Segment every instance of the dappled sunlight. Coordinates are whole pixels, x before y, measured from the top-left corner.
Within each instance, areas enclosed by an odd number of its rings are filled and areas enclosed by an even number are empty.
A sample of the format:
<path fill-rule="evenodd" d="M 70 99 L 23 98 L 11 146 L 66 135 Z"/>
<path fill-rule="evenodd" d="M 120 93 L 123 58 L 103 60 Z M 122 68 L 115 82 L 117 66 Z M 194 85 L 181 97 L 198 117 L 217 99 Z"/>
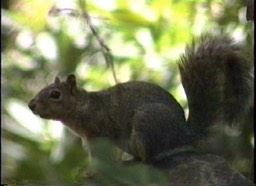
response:
<path fill-rule="evenodd" d="M 27 30 L 25 30 L 21 32 L 17 35 L 16 40 L 16 42 L 17 46 L 21 47 L 23 49 L 29 49 L 32 45 L 34 42 L 32 33 Z"/>
<path fill-rule="evenodd" d="M 39 142 L 44 143 L 45 140 L 60 140 L 60 139 L 63 134 L 63 126 L 60 122 L 56 121 L 47 121 L 47 123 L 37 116 L 32 113 L 25 104 L 17 100 L 13 99 L 7 101 L 6 105 L 8 113 L 14 118 L 18 125 L 20 125 L 25 129 L 29 131 L 33 140 L 37 140 Z M 18 127 L 14 127 L 12 123 L 9 127 L 9 123 L 4 121 L 4 127 L 11 130 L 16 130 L 18 134 L 22 135 L 22 133 L 24 137 L 28 137 L 29 133 L 25 133 L 21 131 Z"/>
<path fill-rule="evenodd" d="M 41 119 L 36 116 L 29 110 L 25 104 L 17 100 L 11 100 L 6 103 L 7 107 L 7 109 L 12 117 L 17 121 L 19 122 L 19 124 L 26 128 L 28 130 L 40 136 L 39 134 L 43 131 L 43 123 Z"/>
<path fill-rule="evenodd" d="M 38 35 L 35 41 L 38 48 L 41 54 L 47 59 L 51 62 L 53 62 L 57 60 L 58 54 L 57 47 L 53 37 L 48 33 L 47 32 L 43 32 L 39 34 Z"/>

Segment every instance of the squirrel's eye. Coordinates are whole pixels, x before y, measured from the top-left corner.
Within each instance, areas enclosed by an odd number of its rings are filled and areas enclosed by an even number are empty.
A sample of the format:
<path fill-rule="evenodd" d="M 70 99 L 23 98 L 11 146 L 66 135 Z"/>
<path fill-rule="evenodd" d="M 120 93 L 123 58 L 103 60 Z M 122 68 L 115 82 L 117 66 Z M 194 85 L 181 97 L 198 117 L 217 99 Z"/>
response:
<path fill-rule="evenodd" d="M 54 90 L 50 92 L 50 98 L 54 100 L 56 100 L 60 99 L 61 95 L 61 92 L 57 90 Z"/>

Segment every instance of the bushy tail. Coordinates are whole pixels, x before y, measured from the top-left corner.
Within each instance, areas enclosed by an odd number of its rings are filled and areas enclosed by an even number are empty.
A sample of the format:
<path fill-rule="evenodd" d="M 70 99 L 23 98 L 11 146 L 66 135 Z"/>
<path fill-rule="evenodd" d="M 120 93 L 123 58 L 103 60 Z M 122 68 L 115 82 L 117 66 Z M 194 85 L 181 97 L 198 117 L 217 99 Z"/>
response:
<path fill-rule="evenodd" d="M 223 123 L 232 124 L 238 120 L 248 107 L 250 98 L 252 97 L 253 80 L 252 73 L 252 64 L 244 58 L 244 54 L 241 46 L 235 44 L 233 40 L 226 36 L 214 35 L 205 34 L 196 40 L 193 41 L 191 46 L 187 46 L 185 54 L 181 58 L 179 66 L 182 82 L 184 88 L 188 99 L 189 111 L 188 124 L 198 132 L 204 135 L 207 128 L 217 123 Z"/>

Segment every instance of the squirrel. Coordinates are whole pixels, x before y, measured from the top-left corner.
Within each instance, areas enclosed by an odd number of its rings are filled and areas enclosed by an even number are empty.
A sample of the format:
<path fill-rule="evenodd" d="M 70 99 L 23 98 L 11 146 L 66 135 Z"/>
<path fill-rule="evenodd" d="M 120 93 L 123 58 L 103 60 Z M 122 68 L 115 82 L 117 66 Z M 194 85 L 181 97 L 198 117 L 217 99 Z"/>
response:
<path fill-rule="evenodd" d="M 208 128 L 218 123 L 231 124 L 238 121 L 240 117 L 244 114 L 248 107 L 252 91 L 252 84 L 253 80 L 251 63 L 244 57 L 241 45 L 235 43 L 231 38 L 226 35 L 217 35 L 205 34 L 193 40 L 192 44 L 187 46 L 185 53 L 180 57 L 179 68 L 182 82 L 188 101 L 189 115 L 187 120 L 186 120 L 183 108 L 170 93 L 159 86 L 149 83 L 141 81 L 130 81 L 123 83 L 119 83 L 109 88 L 103 90 L 91 92 L 78 88 L 76 82 L 76 77 L 72 74 L 67 77 L 66 81 L 61 82 L 59 77 L 56 77 L 54 83 L 44 88 L 29 102 L 28 106 L 34 114 L 38 115 L 42 118 L 61 121 L 63 124 L 89 143 L 92 139 L 103 137 L 108 139 L 124 151 L 131 155 L 136 159 L 142 162 L 151 162 L 161 153 L 169 150 L 189 145 L 202 138 L 207 135 Z"/>

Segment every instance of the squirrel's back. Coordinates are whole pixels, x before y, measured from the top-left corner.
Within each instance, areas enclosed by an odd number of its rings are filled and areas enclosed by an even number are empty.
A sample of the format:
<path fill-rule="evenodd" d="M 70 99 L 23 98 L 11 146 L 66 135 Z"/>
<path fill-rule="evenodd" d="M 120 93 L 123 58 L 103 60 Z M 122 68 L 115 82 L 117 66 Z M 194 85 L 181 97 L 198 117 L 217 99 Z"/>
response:
<path fill-rule="evenodd" d="M 105 92 L 114 97 L 123 101 L 129 101 L 129 103 L 134 102 L 135 102 L 137 106 L 140 103 L 144 104 L 148 102 L 149 103 L 161 103 L 161 102 L 171 106 L 176 105 L 173 107 L 179 107 L 182 109 L 176 100 L 170 93 L 159 86 L 158 86 L 154 84 L 142 81 L 129 81 L 127 82 L 118 84 L 105 90 L 106 91 L 102 91 L 99 93 L 103 93 Z"/>
<path fill-rule="evenodd" d="M 127 81 L 129 82 L 119 83 L 114 86 L 104 90 L 97 93 L 104 97 L 103 94 L 108 95 L 109 98 L 103 101 L 109 100 L 109 105 L 107 107 L 119 110 L 123 112 L 129 112 L 135 110 L 140 107 L 149 104 L 162 104 L 168 107 L 172 112 L 176 114 L 178 118 L 185 121 L 184 112 L 183 108 L 180 105 L 176 100 L 169 92 L 158 86 L 154 84 L 142 81 Z M 115 105 L 115 107 L 111 107 L 111 105 Z M 126 113 L 122 113 L 123 116 Z"/>

